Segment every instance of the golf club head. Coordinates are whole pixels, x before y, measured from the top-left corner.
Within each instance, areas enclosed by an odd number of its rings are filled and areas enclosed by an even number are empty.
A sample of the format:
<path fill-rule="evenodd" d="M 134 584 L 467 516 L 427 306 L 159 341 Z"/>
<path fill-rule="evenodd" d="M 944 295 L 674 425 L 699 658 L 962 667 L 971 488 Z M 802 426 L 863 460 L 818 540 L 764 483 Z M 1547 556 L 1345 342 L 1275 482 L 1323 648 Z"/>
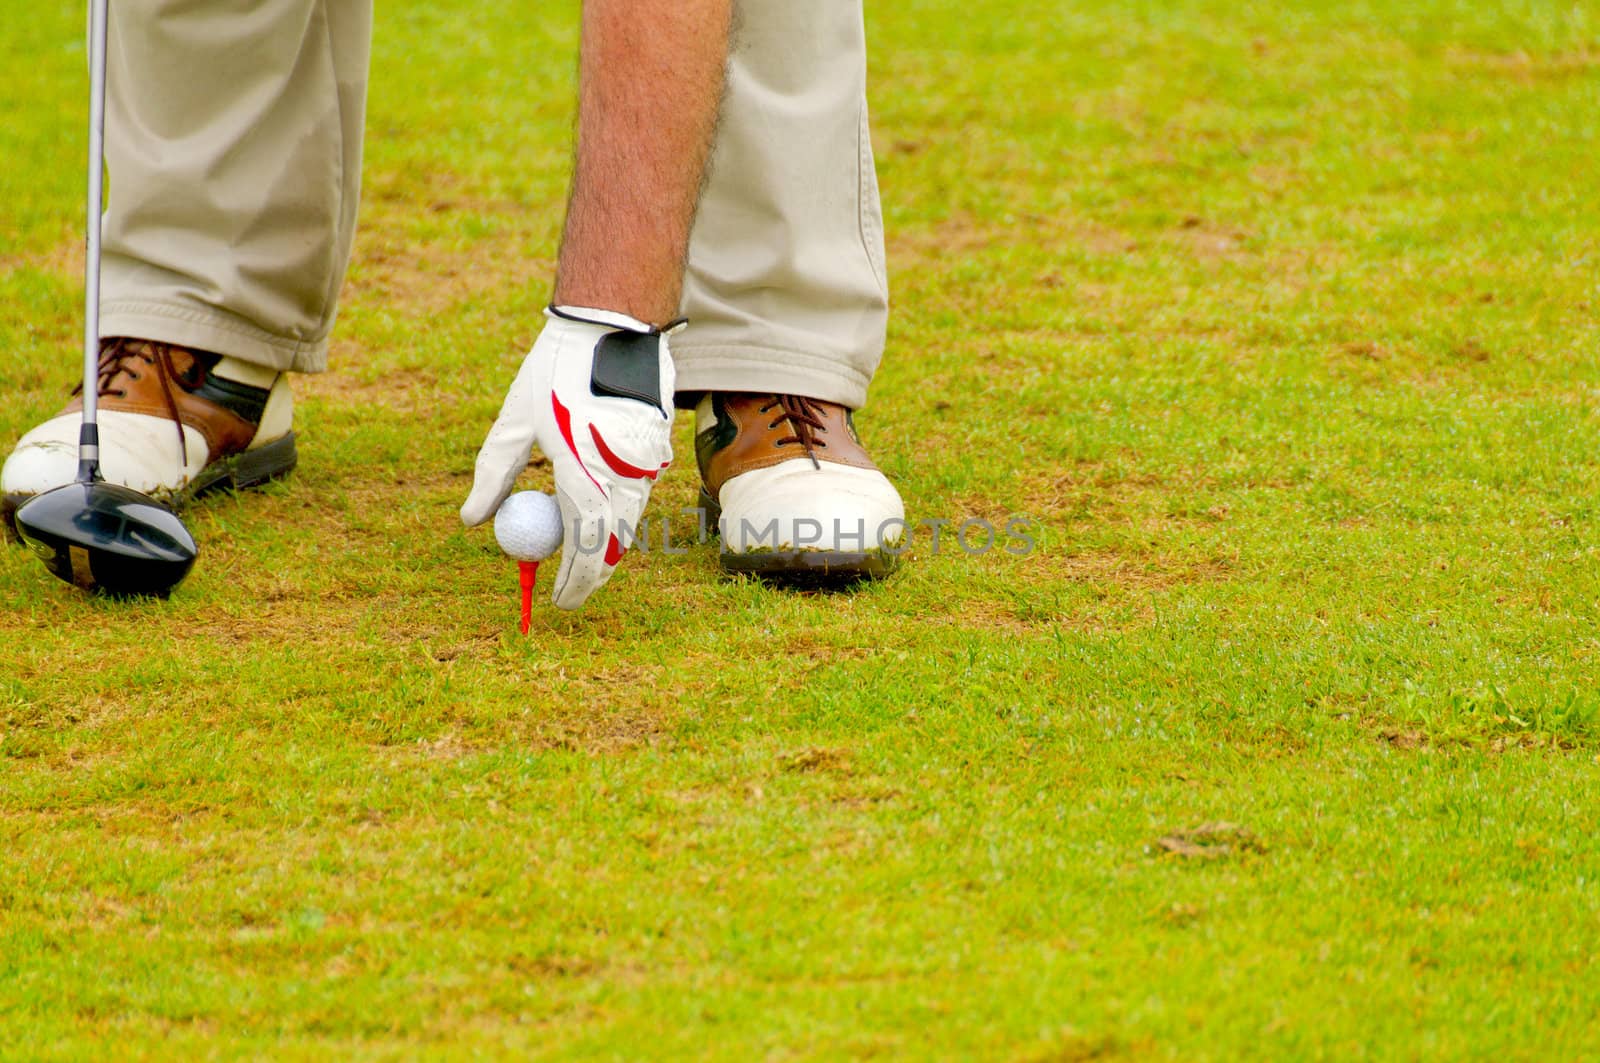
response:
<path fill-rule="evenodd" d="M 57 577 L 88 591 L 117 596 L 168 596 L 191 570 L 198 553 L 196 542 L 177 515 L 148 496 L 123 486 L 98 481 L 72 483 L 44 493 L 19 506 L 14 517 L 21 538 Z"/>

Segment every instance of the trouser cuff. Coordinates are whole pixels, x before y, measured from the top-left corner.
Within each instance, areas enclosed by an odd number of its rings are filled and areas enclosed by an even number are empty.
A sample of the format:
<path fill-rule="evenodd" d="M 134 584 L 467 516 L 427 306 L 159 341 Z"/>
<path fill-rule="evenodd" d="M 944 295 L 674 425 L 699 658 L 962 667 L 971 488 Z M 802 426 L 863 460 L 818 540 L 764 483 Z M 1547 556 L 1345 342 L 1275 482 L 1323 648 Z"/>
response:
<path fill-rule="evenodd" d="M 277 371 L 322 372 L 327 368 L 328 340 L 304 341 L 273 335 L 236 316 L 214 308 L 200 308 L 139 300 L 112 300 L 101 304 L 100 330 L 102 337 L 125 336 L 202 350 L 257 364 Z"/>
<path fill-rule="evenodd" d="M 849 365 L 813 353 L 743 345 L 685 346 L 671 345 L 680 406 L 685 399 L 710 390 L 798 395 L 822 401 L 838 403 L 854 411 L 865 405 L 870 377 Z"/>

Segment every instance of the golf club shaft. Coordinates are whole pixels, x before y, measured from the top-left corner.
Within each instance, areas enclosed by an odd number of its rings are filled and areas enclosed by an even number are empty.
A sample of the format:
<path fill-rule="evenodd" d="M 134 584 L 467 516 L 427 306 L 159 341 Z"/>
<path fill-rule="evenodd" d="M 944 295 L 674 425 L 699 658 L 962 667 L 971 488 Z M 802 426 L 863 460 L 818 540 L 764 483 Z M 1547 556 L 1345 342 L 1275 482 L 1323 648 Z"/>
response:
<path fill-rule="evenodd" d="M 104 141 L 109 0 L 92 0 L 90 7 L 90 74 L 91 82 L 88 173 L 87 240 L 85 270 L 83 421 L 80 433 L 78 479 L 87 482 L 98 477 L 99 455 L 97 423 L 98 399 L 99 323 L 104 166 Z"/>

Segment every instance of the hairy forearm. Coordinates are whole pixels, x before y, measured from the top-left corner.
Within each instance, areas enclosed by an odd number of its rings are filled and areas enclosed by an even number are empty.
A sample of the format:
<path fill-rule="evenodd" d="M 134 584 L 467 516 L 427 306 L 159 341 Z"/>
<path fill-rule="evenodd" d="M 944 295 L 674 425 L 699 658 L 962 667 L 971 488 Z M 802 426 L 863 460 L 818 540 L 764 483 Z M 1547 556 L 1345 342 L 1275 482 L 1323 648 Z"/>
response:
<path fill-rule="evenodd" d="M 586 0 L 583 11 L 577 156 L 557 274 L 556 303 L 617 310 L 660 326 L 675 316 L 680 301 L 688 242 L 716 123 L 726 67 L 732 0 Z"/>

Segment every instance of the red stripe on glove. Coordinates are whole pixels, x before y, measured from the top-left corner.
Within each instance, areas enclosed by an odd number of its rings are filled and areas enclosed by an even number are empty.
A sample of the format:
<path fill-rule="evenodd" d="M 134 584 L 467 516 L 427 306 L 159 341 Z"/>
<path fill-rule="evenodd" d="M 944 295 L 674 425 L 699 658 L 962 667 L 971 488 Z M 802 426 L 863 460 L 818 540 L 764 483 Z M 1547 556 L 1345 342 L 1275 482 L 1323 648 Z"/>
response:
<path fill-rule="evenodd" d="M 572 429 L 570 412 L 552 391 L 551 396 L 555 418 L 563 438 L 580 467 L 604 497 L 608 497 L 607 492 L 588 470 L 576 447 Z"/>
<path fill-rule="evenodd" d="M 647 470 L 628 463 L 615 454 L 603 438 L 595 425 L 591 423 L 588 428 L 602 458 L 615 474 L 626 478 L 655 480 L 661 470 Z"/>

